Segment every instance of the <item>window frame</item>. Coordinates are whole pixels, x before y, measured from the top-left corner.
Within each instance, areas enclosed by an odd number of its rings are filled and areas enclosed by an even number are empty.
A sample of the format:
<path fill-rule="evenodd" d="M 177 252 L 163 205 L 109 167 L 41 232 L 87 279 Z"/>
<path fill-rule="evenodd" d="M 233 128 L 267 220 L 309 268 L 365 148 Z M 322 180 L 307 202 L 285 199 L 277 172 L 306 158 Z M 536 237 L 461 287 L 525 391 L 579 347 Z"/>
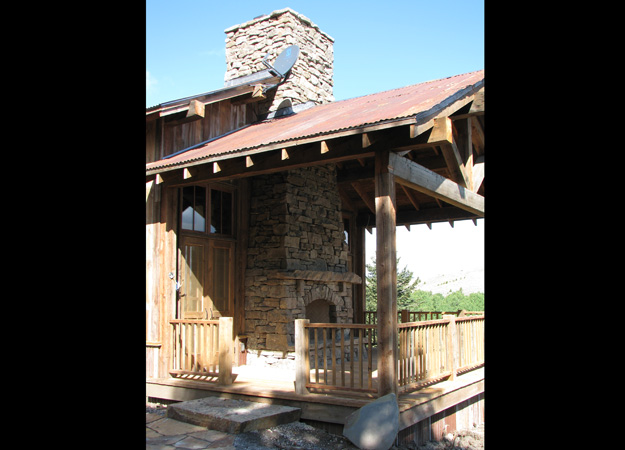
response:
<path fill-rule="evenodd" d="M 179 187 L 179 203 L 180 205 L 178 218 L 180 226 L 179 227 L 181 234 L 189 236 L 202 236 L 210 238 L 227 239 L 236 239 L 237 232 L 236 219 L 236 192 L 237 190 L 235 186 L 218 183 L 203 183 Z M 182 222 L 183 206 L 183 190 L 190 187 L 200 187 L 206 189 L 204 205 L 205 211 L 205 226 L 204 231 L 200 231 L 183 228 Z M 212 195 L 213 191 L 227 192 L 231 195 L 230 208 L 230 223 L 231 233 L 228 234 L 224 233 L 210 232 L 212 224 L 213 226 Z M 195 209 L 195 192 L 194 195 L 194 204 L 193 208 Z M 223 220 L 223 207 L 221 217 Z M 193 228 L 195 225 L 195 221 L 193 221 Z"/>

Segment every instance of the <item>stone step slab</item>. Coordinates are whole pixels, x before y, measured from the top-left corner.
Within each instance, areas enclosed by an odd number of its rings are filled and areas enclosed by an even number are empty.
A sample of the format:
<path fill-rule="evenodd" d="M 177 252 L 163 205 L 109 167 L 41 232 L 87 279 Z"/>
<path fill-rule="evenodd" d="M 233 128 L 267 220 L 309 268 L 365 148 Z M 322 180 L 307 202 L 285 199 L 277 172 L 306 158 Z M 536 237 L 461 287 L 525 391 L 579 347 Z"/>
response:
<path fill-rule="evenodd" d="M 298 421 L 301 415 L 301 409 L 292 407 L 215 397 L 208 397 L 200 399 L 187 401 L 169 405 L 167 411 L 167 417 L 180 421 L 232 434 L 264 429 L 283 424 Z"/>

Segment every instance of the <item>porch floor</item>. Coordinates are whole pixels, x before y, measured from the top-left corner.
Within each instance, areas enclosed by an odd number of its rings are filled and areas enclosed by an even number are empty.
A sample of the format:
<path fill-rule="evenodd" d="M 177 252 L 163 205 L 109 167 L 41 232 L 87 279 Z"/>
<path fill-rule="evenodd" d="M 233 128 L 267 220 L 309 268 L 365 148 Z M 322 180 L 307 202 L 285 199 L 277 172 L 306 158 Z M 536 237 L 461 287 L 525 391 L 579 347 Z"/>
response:
<path fill-rule="evenodd" d="M 200 379 L 199 377 L 150 379 L 146 380 L 146 396 L 177 401 L 184 401 L 211 396 L 215 396 L 267 403 L 298 407 L 302 409 L 302 419 L 342 425 L 349 414 L 373 400 L 375 396 L 369 393 L 328 391 L 321 393 L 299 395 L 295 393 L 295 372 L 287 370 L 252 366 L 233 367 L 234 383 L 226 386 L 217 384 L 217 377 Z M 482 367 L 457 376 L 455 380 L 445 380 L 409 393 L 400 393 L 398 401 L 400 413 L 400 430 L 456 404 L 483 392 L 484 386 L 484 368 Z"/>

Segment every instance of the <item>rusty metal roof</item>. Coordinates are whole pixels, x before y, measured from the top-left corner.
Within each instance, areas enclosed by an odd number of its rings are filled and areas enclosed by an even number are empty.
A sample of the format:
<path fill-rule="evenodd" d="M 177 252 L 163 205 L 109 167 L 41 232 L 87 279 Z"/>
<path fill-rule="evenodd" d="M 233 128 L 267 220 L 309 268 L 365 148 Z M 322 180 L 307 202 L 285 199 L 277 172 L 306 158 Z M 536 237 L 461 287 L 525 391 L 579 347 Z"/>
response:
<path fill-rule="evenodd" d="M 302 140 L 322 136 L 332 137 L 331 135 L 347 130 L 359 128 L 365 131 L 367 127 L 386 122 L 394 122 L 412 117 L 418 125 L 421 116 L 424 119 L 430 117 L 464 95 L 469 94 L 482 87 L 484 80 L 484 70 L 468 73 L 359 97 L 316 106 L 290 116 L 262 121 L 245 127 L 202 145 L 191 147 L 165 159 L 146 164 L 146 169 L 150 174 L 198 163 L 204 160 L 214 160 L 236 155 L 246 150 L 272 146 L 282 143 L 288 146 Z"/>

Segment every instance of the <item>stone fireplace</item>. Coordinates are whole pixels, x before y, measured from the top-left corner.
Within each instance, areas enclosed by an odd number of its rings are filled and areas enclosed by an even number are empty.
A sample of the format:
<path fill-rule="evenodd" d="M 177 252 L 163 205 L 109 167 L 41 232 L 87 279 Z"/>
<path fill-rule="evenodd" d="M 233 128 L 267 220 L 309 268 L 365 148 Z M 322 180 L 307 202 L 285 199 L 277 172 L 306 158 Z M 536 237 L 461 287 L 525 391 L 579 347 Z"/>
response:
<path fill-rule="evenodd" d="M 344 239 L 341 203 L 337 185 L 336 165 L 308 167 L 267 175 L 255 176 L 251 180 L 250 217 L 245 284 L 245 309 L 244 324 L 248 350 L 259 353 L 285 354 L 294 351 L 294 320 L 308 318 L 313 322 L 352 323 L 353 317 L 352 284 L 361 282 L 360 277 L 348 272 L 348 246 Z M 321 104 L 333 101 L 333 39 L 307 18 L 288 7 L 226 29 L 226 73 L 224 78 L 226 83 L 264 69 L 263 58 L 272 62 L 282 50 L 291 45 L 299 46 L 299 55 L 288 76 L 278 85 L 267 91 L 266 98 L 258 102 L 256 111 L 259 119 L 287 105 Z"/>
<path fill-rule="evenodd" d="M 341 203 L 336 182 L 336 166 L 330 165 L 298 169 L 253 178 L 252 186 L 248 256 L 246 275 L 245 322 L 248 349 L 287 352 L 294 352 L 294 320 L 308 318 L 312 322 L 351 323 L 353 319 L 352 285 L 361 282 L 361 278 L 348 271 L 348 247 L 344 239 Z"/>

